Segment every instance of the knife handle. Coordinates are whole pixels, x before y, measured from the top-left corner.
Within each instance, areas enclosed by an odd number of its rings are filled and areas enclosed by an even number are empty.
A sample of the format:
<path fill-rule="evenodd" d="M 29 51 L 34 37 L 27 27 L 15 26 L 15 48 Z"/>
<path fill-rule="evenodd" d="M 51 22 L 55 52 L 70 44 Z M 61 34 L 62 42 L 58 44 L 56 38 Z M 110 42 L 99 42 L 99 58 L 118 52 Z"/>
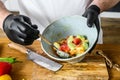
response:
<path fill-rule="evenodd" d="M 11 43 L 8 44 L 9 47 L 17 50 L 23 53 L 27 53 L 27 50 L 29 50 L 25 47 L 19 44 L 11 42 Z"/>

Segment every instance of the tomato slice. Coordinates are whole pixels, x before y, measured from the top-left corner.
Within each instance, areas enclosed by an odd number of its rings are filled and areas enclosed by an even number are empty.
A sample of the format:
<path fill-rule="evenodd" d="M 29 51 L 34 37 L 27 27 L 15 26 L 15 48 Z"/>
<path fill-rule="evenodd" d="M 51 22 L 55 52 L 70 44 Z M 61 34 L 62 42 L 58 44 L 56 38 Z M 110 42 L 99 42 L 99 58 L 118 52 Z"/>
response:
<path fill-rule="evenodd" d="M 76 45 L 80 44 L 82 42 L 80 38 L 74 38 L 73 43 Z"/>
<path fill-rule="evenodd" d="M 63 44 L 60 46 L 60 50 L 65 51 L 63 52 L 68 52 L 70 49 L 67 44 Z"/>

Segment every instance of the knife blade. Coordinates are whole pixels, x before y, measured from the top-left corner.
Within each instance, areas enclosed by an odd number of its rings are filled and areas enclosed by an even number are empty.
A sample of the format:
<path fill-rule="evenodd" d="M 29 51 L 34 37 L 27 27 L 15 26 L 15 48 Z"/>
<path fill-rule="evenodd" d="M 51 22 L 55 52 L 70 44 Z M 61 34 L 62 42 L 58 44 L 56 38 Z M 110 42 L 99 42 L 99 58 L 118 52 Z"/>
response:
<path fill-rule="evenodd" d="M 57 71 L 61 68 L 62 68 L 63 65 L 54 61 L 51 60 L 39 54 L 38 54 L 33 51 L 29 49 L 24 46 L 23 46 L 12 42 L 8 44 L 9 47 L 20 51 L 20 52 L 25 53 L 28 55 L 28 59 L 43 67 L 53 71 Z"/>

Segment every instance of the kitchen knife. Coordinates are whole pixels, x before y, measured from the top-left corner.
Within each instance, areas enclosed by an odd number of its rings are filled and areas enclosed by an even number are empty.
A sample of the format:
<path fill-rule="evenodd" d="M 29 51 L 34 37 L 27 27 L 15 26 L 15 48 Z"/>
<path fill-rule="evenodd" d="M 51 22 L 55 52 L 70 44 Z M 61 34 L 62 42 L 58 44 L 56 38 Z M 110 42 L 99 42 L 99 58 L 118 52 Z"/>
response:
<path fill-rule="evenodd" d="M 8 44 L 9 47 L 20 51 L 20 52 L 25 53 L 27 54 L 29 59 L 39 65 L 41 65 L 41 66 L 50 70 L 55 71 L 59 70 L 62 66 L 62 64 L 60 64 L 47 58 L 42 56 L 43 55 L 38 54 L 31 50 L 26 48 L 26 47 L 23 46 L 12 42 Z"/>

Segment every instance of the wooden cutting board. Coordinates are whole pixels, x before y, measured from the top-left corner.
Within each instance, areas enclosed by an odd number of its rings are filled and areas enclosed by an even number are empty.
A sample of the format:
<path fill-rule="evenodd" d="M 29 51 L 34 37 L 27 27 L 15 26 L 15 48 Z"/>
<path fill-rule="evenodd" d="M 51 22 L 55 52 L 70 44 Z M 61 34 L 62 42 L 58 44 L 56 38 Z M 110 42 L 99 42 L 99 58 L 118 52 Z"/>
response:
<path fill-rule="evenodd" d="M 82 61 L 78 63 L 72 64 L 64 62 L 58 62 L 64 65 L 59 71 L 55 72 L 53 72 L 42 67 L 32 62 L 27 59 L 27 55 L 24 54 L 16 50 L 12 49 L 8 47 L 8 43 L 11 42 L 6 38 L 0 38 L 0 57 L 15 57 L 18 59 L 16 60 L 23 61 L 18 63 L 13 64 L 13 67 L 11 75 L 13 79 L 14 80 L 108 80 L 109 78 L 108 72 L 107 69 L 105 62 L 105 61 L 102 57 L 97 55 L 93 55 L 91 54 L 86 56 L 83 61 Z M 35 41 L 32 46 L 25 46 L 33 50 L 42 55 L 46 56 L 42 50 L 40 46 L 40 42 L 39 41 Z"/>

